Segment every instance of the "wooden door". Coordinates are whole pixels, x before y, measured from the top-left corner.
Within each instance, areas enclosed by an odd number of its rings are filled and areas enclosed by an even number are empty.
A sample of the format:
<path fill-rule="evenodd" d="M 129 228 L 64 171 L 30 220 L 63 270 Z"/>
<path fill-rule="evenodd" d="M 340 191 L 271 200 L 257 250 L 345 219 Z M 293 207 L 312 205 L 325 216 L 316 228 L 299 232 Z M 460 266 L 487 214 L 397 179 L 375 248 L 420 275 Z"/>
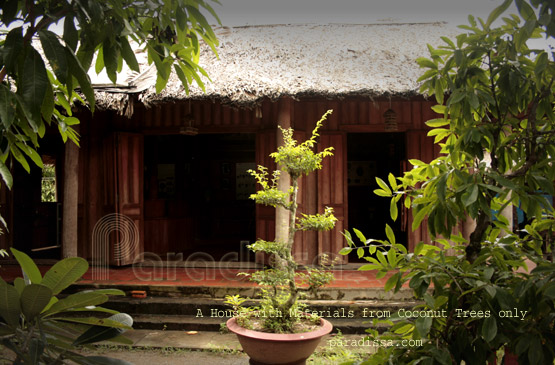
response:
<path fill-rule="evenodd" d="M 257 168 L 260 165 L 267 167 L 270 175 L 277 165 L 269 155 L 276 150 L 276 130 L 269 130 L 257 134 L 256 139 L 256 157 L 255 157 Z M 275 238 L 275 208 L 258 204 L 256 206 L 256 238 L 258 238 L 270 241 Z M 260 261 L 262 257 L 261 255 L 257 255 L 257 261 Z M 256 189 L 260 189 L 259 185 Z"/>
<path fill-rule="evenodd" d="M 322 164 L 322 168 L 318 173 L 318 213 L 323 213 L 326 206 L 333 208 L 337 221 L 334 229 L 330 231 L 319 232 L 318 237 L 318 255 L 326 254 L 332 259 L 337 258 L 343 263 L 347 262 L 347 257 L 338 254 L 341 248 L 345 246 L 344 239 L 342 233 L 347 225 L 347 196 L 346 135 L 343 133 L 322 133 L 317 147 L 320 151 L 330 146 L 334 148 L 334 156 L 325 158 Z"/>
<path fill-rule="evenodd" d="M 108 229 L 114 232 L 109 241 L 110 264 L 118 266 L 127 265 L 140 260 L 140 255 L 144 250 L 144 240 L 143 187 L 144 173 L 143 169 L 144 159 L 144 144 L 142 135 L 129 133 L 116 133 L 108 139 L 108 148 L 113 152 L 107 154 L 108 158 L 112 157 L 112 161 L 106 161 L 106 166 L 113 171 L 107 171 L 108 178 L 106 182 L 108 204 L 113 215 L 108 212 L 103 219 L 108 217 Z"/>

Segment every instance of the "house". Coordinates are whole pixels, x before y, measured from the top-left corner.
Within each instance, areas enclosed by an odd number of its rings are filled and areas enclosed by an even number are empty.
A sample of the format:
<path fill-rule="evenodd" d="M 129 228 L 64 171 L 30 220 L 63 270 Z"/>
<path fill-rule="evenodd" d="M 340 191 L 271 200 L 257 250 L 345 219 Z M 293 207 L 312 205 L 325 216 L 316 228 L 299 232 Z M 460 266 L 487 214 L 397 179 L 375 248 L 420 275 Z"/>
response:
<path fill-rule="evenodd" d="M 136 51 L 143 72 L 115 85 L 96 80 L 97 110 L 92 117 L 88 112 L 81 112 L 80 148 L 63 144 L 56 132 L 45 137 L 41 149 L 44 161 L 56 168 L 57 198 L 55 202 L 41 202 L 41 184 L 45 181 L 38 168 L 29 175 L 16 169 L 14 191 L 0 195 L 3 213 L 11 225 L 9 233 L 1 238 L 3 247 L 14 246 L 42 257 L 77 254 L 93 261 L 108 257 L 113 265 L 126 265 L 138 260 L 253 260 L 243 247 L 258 238 L 273 239 L 276 229 L 274 208 L 255 205 L 248 197 L 257 188 L 247 171 L 259 164 L 270 165 L 269 155 L 279 143 L 278 126 L 294 128 L 299 139 L 308 136 L 320 116 L 328 109 L 334 109 L 320 136 L 319 148 L 334 146 L 334 156 L 325 161 L 322 171 L 301 181 L 300 206 L 305 213 L 322 212 L 324 206 L 332 206 L 339 221 L 333 231 L 323 233 L 305 232 L 294 251 L 299 263 L 313 263 L 323 253 L 334 255 L 345 245 L 342 233 L 345 229 L 358 228 L 369 237 L 382 237 L 386 221 L 393 226 L 399 241 L 406 242 L 409 249 L 428 236 L 425 229 L 410 231 L 410 215 L 405 211 L 396 223 L 389 221 L 389 200 L 374 196 L 375 176 L 386 178 L 389 172 L 398 175 L 408 167 L 408 159 L 415 158 L 430 162 L 438 152 L 424 122 L 437 116 L 430 109 L 436 102 L 419 93 L 418 77 L 422 74 L 415 59 L 428 56 L 427 44 L 441 45 L 440 36 L 453 36 L 458 33 L 443 23 L 348 25 L 290 25 L 250 26 L 216 29 L 220 44 L 217 57 L 206 48 L 199 59 L 212 80 L 207 82 L 205 93 L 195 84 L 187 94 L 175 74 L 160 95 L 155 92 L 155 68 L 148 66 L 140 50 Z M 357 256 L 341 258 L 356 263 Z"/>

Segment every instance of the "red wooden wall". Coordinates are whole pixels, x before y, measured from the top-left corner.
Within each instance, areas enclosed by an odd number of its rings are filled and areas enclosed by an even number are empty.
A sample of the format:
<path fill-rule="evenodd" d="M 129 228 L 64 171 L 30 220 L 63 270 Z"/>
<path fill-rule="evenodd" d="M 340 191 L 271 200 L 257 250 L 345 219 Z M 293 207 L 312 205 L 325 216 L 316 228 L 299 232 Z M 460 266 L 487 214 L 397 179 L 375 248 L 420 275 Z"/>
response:
<path fill-rule="evenodd" d="M 332 206 L 338 219 L 336 230 L 324 233 L 302 232 L 295 248 L 299 262 L 311 263 L 320 253 L 337 253 L 344 244 L 341 232 L 349 228 L 347 195 L 346 170 L 347 133 L 382 133 L 387 131 L 384 114 L 389 108 L 395 112 L 397 121 L 396 131 L 406 135 L 406 157 L 430 161 L 438 152 L 431 138 L 426 137 L 425 121 L 434 117 L 430 108 L 434 103 L 421 98 L 405 99 L 389 99 L 348 98 L 341 100 L 307 99 L 291 102 L 289 111 L 292 126 L 301 135 L 309 135 L 318 119 L 330 108 L 333 112 L 321 133 L 319 148 L 334 146 L 334 156 L 325 160 L 323 169 L 314 175 L 302 178 L 299 204 L 306 213 L 323 212 L 324 206 Z M 103 145 L 109 137 L 118 132 L 132 132 L 140 135 L 157 134 L 178 134 L 181 128 L 190 124 L 201 133 L 256 133 L 256 163 L 271 167 L 271 161 L 268 155 L 275 150 L 277 142 L 277 119 L 282 103 L 266 101 L 259 107 L 251 109 L 233 108 L 209 101 L 195 101 L 190 102 L 166 103 L 149 109 L 136 105 L 134 116 L 130 119 L 111 112 L 97 112 L 93 120 L 82 127 L 79 206 L 80 218 L 80 234 L 79 255 L 90 257 L 90 236 L 95 223 L 104 215 L 115 211 L 115 206 L 109 202 L 118 189 L 124 191 L 123 187 L 115 188 L 109 178 L 102 175 L 110 158 Z M 256 236 L 265 239 L 274 239 L 274 208 L 256 206 Z M 424 227 L 409 234 L 409 247 L 422 240 L 427 238 Z M 158 241 L 161 233 L 147 228 L 144 237 L 144 243 L 147 248 L 151 241 Z M 119 173 L 133 174 L 142 158 L 130 158 L 133 163 Z M 133 194 L 139 191 L 139 187 L 132 184 Z M 135 199 L 136 203 L 144 210 L 144 203 Z M 128 180 L 141 183 L 140 178 Z M 140 153 L 140 148 L 133 153 Z"/>

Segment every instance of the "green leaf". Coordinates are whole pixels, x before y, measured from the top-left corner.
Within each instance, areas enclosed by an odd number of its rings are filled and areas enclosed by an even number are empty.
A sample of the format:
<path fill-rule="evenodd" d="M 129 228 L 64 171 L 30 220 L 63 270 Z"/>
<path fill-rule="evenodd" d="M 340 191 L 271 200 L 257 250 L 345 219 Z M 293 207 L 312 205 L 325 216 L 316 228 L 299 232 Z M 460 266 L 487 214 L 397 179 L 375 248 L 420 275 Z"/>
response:
<path fill-rule="evenodd" d="M 384 286 L 384 291 L 387 292 L 389 291 L 396 286 L 397 282 L 400 278 L 400 275 L 402 275 L 398 272 L 391 276 L 386 282 Z"/>
<path fill-rule="evenodd" d="M 92 111 L 94 111 L 95 99 L 94 91 L 91 85 L 90 79 L 83 67 L 73 52 L 72 52 L 67 48 L 65 48 L 65 52 L 67 57 L 69 68 L 70 73 L 76 78 L 82 91 L 86 98 Z"/>
<path fill-rule="evenodd" d="M 49 309 L 41 314 L 45 317 L 51 316 L 58 313 L 68 311 L 75 309 L 78 309 L 89 306 L 95 306 L 104 303 L 108 300 L 108 296 L 103 294 L 99 294 L 92 292 L 80 292 L 59 300 L 52 305 Z M 78 322 L 81 323 L 88 323 L 86 322 Z"/>
<path fill-rule="evenodd" d="M 55 296 L 70 285 L 74 283 L 86 273 L 89 267 L 87 261 L 82 258 L 76 257 L 64 259 L 58 262 L 48 270 L 45 274 L 41 284 L 45 285 L 51 289 Z"/>
<path fill-rule="evenodd" d="M 361 247 L 360 246 L 357 250 L 357 254 L 358 258 L 362 258 L 364 255 L 364 249 Z"/>
<path fill-rule="evenodd" d="M 182 83 L 183 86 L 187 96 L 189 93 L 189 88 L 188 86 L 189 82 L 186 76 L 184 71 L 185 67 L 181 67 L 176 64 L 174 64 L 174 68 L 178 77 Z"/>
<path fill-rule="evenodd" d="M 69 48 L 74 51 L 77 49 L 78 39 L 78 33 L 75 25 L 74 16 L 66 16 L 64 20 L 64 28 L 63 37 L 64 41 Z"/>
<path fill-rule="evenodd" d="M 103 318 L 89 317 L 71 317 L 65 316 L 63 317 L 51 317 L 50 319 L 54 320 L 58 320 L 68 322 L 84 324 L 96 326 L 100 326 L 118 328 L 127 329 L 125 330 L 133 329 L 128 326 L 119 322 L 111 320 L 107 318 L 101 319 Z"/>
<path fill-rule="evenodd" d="M 350 251 L 351 253 L 353 249 L 349 247 L 343 247 L 339 252 L 340 255 L 346 255 L 350 254 Z"/>
<path fill-rule="evenodd" d="M 41 108 L 41 114 L 44 120 L 48 123 L 51 121 L 55 106 L 55 99 L 53 91 L 52 84 L 48 82 L 47 86 L 44 99 Z M 45 128 L 44 123 L 41 122 L 38 133 L 40 138 L 44 137 L 45 132 Z"/>
<path fill-rule="evenodd" d="M 38 268 L 32 259 L 26 254 L 12 247 L 10 250 L 18 262 L 22 270 L 26 284 L 28 285 L 32 283 L 35 284 L 40 284 L 42 280 L 42 276 Z"/>
<path fill-rule="evenodd" d="M 24 41 L 23 42 L 22 27 L 18 27 L 11 30 L 6 37 L 5 41 L 2 48 L 3 54 L 3 58 L 4 66 L 9 73 L 12 73 L 16 71 L 16 66 L 19 58 L 22 53 Z"/>
<path fill-rule="evenodd" d="M 530 362 L 530 364 L 544 364 L 547 363 L 543 361 L 543 348 L 541 338 L 538 336 L 532 336 L 528 353 L 528 358 Z"/>
<path fill-rule="evenodd" d="M 391 199 L 390 204 L 390 215 L 393 221 L 397 221 L 396 220 L 398 216 L 398 211 L 397 202 L 394 200 L 396 199 Z"/>
<path fill-rule="evenodd" d="M 2 178 L 9 190 L 11 188 L 13 184 L 13 177 L 8 167 L 1 161 L 0 162 L 0 173 L 2 176 Z"/>
<path fill-rule="evenodd" d="M 415 327 L 417 330 L 421 338 L 426 338 L 428 334 L 432 324 L 433 318 L 431 317 L 419 317 L 415 322 Z"/>
<path fill-rule="evenodd" d="M 44 63 L 41 56 L 33 47 L 29 47 L 23 66 L 23 72 L 21 78 L 21 88 L 17 88 L 19 93 L 21 89 L 21 95 L 31 115 L 31 119 L 29 122 L 34 132 L 38 132 L 38 126 L 41 121 L 41 110 L 49 81 Z"/>
<path fill-rule="evenodd" d="M 493 340 L 496 336 L 497 334 L 497 323 L 495 317 L 491 316 L 486 318 L 485 319 L 482 325 L 482 335 L 485 340 L 485 341 L 489 342 Z"/>
<path fill-rule="evenodd" d="M 41 339 L 37 338 L 33 338 L 30 342 L 29 347 L 29 351 L 28 351 L 31 363 L 32 364 L 39 364 L 41 363 L 40 359 L 42 354 L 43 354 L 45 347 L 45 342 Z"/>
<path fill-rule="evenodd" d="M 125 61 L 131 70 L 135 71 L 136 72 L 140 72 L 140 68 L 135 55 L 126 37 L 121 37 L 120 39 L 121 49 L 121 53 Z"/>
<path fill-rule="evenodd" d="M 433 128 L 441 127 L 449 124 L 450 123 L 448 119 L 447 120 L 443 118 L 435 118 L 437 119 L 432 119 L 425 122 L 426 125 Z"/>
<path fill-rule="evenodd" d="M 494 9 L 490 14 L 487 19 L 486 24 L 488 27 L 492 25 L 495 20 L 504 12 L 506 11 L 512 2 L 512 0 L 505 0 L 502 4 Z"/>
<path fill-rule="evenodd" d="M 102 53 L 104 64 L 106 68 L 106 72 L 111 81 L 115 84 L 117 81 L 118 57 L 118 53 L 117 50 L 111 41 L 107 41 L 102 44 Z"/>
<path fill-rule="evenodd" d="M 353 231 L 359 240 L 365 245 L 367 240 L 363 233 L 359 230 L 355 228 L 353 228 Z"/>
<path fill-rule="evenodd" d="M 0 86 L 0 118 L 2 123 L 6 130 L 10 128 L 13 122 L 16 111 L 17 106 L 17 102 L 15 97 L 11 91 L 3 82 Z"/>
<path fill-rule="evenodd" d="M 388 185 L 381 179 L 381 178 L 377 177 L 375 178 L 378 185 L 386 192 L 391 196 L 392 194 L 392 192 Z"/>
<path fill-rule="evenodd" d="M 475 184 L 463 194 L 461 198 L 463 203 L 465 207 L 467 207 L 475 202 L 476 202 L 478 195 L 479 191 L 478 186 L 479 185 Z"/>
<path fill-rule="evenodd" d="M 38 32 L 42 47 L 45 54 L 53 71 L 57 78 L 62 84 L 66 83 L 68 72 L 68 66 L 66 57 L 63 46 L 59 41 L 57 36 L 53 32 L 46 30 L 42 30 Z"/>
<path fill-rule="evenodd" d="M 191 6 L 186 6 L 186 8 L 189 13 L 200 24 L 206 32 L 206 33 L 211 41 L 216 41 L 217 39 L 211 27 L 206 19 L 199 10 Z"/>
<path fill-rule="evenodd" d="M 395 239 L 395 235 L 391 227 L 387 224 L 386 223 L 385 229 L 386 235 L 389 241 L 392 245 L 396 243 Z"/>
<path fill-rule="evenodd" d="M 4 319 L 6 323 L 13 327 L 18 327 L 20 318 L 21 310 L 18 291 L 13 286 L 8 284 L 0 277 L 0 316 Z"/>
<path fill-rule="evenodd" d="M 50 301 L 52 297 L 52 291 L 47 287 L 43 285 L 39 284 L 31 284 L 24 287 L 21 297 L 20 296 L 21 309 L 27 321 L 33 320 L 46 306 Z"/>
<path fill-rule="evenodd" d="M 416 59 L 416 61 L 420 67 L 424 68 L 424 67 L 433 69 L 437 69 L 437 65 L 431 60 L 427 58 L 421 57 L 420 57 Z"/>
<path fill-rule="evenodd" d="M 73 342 L 73 346 L 77 346 L 85 344 L 89 344 L 98 342 L 108 340 L 121 335 L 125 330 L 122 328 L 114 328 L 103 326 L 93 326 L 86 331 L 81 335 Z M 125 313 L 119 313 L 109 317 L 108 319 L 122 324 L 129 327 L 133 326 L 133 321 L 132 317 Z"/>

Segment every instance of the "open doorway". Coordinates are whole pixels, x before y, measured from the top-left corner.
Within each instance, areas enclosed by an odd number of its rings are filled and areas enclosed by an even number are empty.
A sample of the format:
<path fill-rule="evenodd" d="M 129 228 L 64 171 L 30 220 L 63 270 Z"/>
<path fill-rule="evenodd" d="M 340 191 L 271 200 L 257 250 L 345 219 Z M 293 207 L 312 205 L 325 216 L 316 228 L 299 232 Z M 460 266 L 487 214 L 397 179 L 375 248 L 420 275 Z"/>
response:
<path fill-rule="evenodd" d="M 145 136 L 145 186 L 144 190 L 145 198 L 145 252 L 155 253 L 165 260 L 168 253 L 183 254 L 183 261 L 194 255 L 207 255 L 217 262 L 230 253 L 236 253 L 238 258 L 242 247 L 255 240 L 255 207 L 253 201 L 249 199 L 250 194 L 255 192 L 255 183 L 246 170 L 255 168 L 255 134 L 210 134 L 193 136 L 179 135 Z"/>
<path fill-rule="evenodd" d="M 386 181 L 389 173 L 399 176 L 401 172 L 401 165 L 406 155 L 404 133 L 353 133 L 347 135 L 348 195 L 348 215 L 349 229 L 355 228 L 359 230 L 368 238 L 385 239 L 385 223 L 389 224 L 393 229 L 399 242 L 406 242 L 407 233 L 401 230 L 401 218 L 394 223 L 390 217 L 390 200 L 376 195 L 372 192 L 378 188 L 376 176 Z M 357 256 L 355 250 L 349 256 L 349 262 L 363 262 Z"/>

